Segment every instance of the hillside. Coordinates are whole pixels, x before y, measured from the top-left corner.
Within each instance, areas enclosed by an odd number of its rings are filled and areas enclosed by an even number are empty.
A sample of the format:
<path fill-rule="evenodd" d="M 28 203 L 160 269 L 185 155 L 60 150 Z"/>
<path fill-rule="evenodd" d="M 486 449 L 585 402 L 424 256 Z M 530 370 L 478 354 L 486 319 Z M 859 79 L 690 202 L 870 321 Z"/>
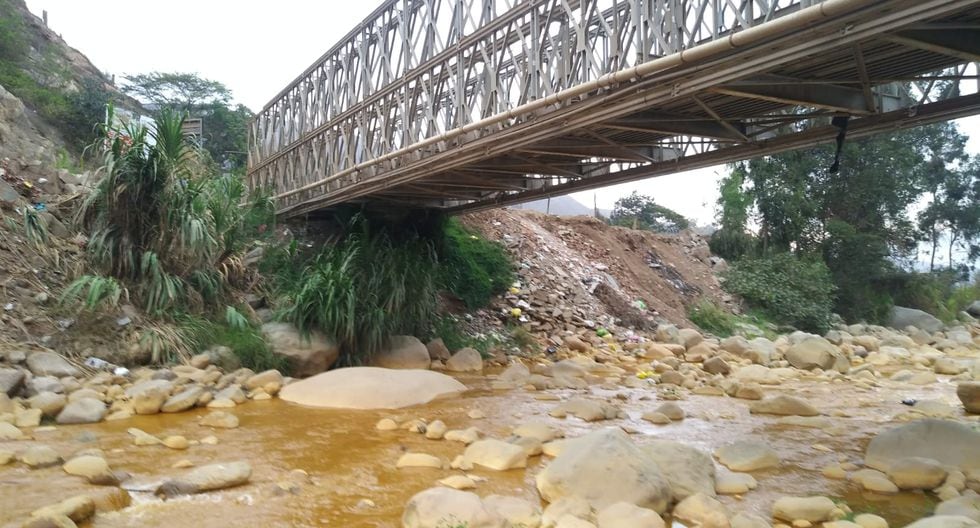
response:
<path fill-rule="evenodd" d="M 592 217 L 555 217 L 532 211 L 504 209 L 464 216 L 462 221 L 490 238 L 502 242 L 520 266 L 519 275 L 523 288 L 530 291 L 530 314 L 533 329 L 545 334 L 590 321 L 595 324 L 611 326 L 615 319 L 620 326 L 651 326 L 661 321 L 690 327 L 685 308 L 705 297 L 722 304 L 732 299 L 722 292 L 713 268 L 724 261 L 712 257 L 703 238 L 690 232 L 668 235 L 610 226 Z"/>
<path fill-rule="evenodd" d="M 548 198 L 516 205 L 512 209 L 535 211 L 560 216 L 593 216 L 594 212 L 592 207 L 588 206 L 568 195 L 552 197 L 549 202 Z M 600 215 L 608 217 L 612 210 L 600 208 L 598 211 Z"/>
<path fill-rule="evenodd" d="M 71 47 L 57 34 L 45 25 L 44 21 L 30 12 L 23 0 L 0 0 L 0 158 L 10 158 L 15 170 L 42 171 L 57 164 L 68 165 L 75 162 L 92 137 L 92 122 L 104 114 L 105 102 L 111 100 L 117 107 L 130 112 L 143 113 L 140 104 L 117 89 L 112 83 L 85 55 Z"/>

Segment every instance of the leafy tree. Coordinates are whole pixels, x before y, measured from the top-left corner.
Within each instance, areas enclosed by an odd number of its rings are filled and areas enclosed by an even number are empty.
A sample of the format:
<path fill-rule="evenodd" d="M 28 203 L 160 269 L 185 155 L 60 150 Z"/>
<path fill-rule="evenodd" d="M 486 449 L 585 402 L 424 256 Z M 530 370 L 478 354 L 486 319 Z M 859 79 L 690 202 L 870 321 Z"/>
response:
<path fill-rule="evenodd" d="M 691 223 L 680 214 L 668 208 L 658 204 L 650 197 L 634 191 L 633 193 L 616 201 L 610 217 L 610 224 L 615 225 L 659 232 L 674 233 L 689 227 Z"/>
<path fill-rule="evenodd" d="M 203 120 L 203 147 L 218 163 L 228 162 L 234 170 L 244 167 L 246 159 L 248 124 L 254 115 L 246 106 L 230 104 L 232 92 L 220 82 L 203 78 L 193 73 L 175 73 L 153 72 L 127 77 L 127 84 L 122 88 L 125 92 L 162 111 L 178 111 Z"/>
<path fill-rule="evenodd" d="M 789 251 L 801 255 L 819 255 L 825 263 L 837 287 L 836 311 L 847 318 L 879 320 L 887 315 L 891 300 L 886 290 L 880 286 L 894 270 L 893 259 L 913 253 L 919 234 L 909 212 L 924 191 L 924 174 L 933 174 L 938 166 L 947 167 L 943 160 L 956 158 L 956 128 L 946 125 L 933 125 L 845 142 L 838 171 L 830 171 L 836 153 L 832 147 L 818 147 L 755 159 L 744 164 L 745 185 L 728 183 L 727 193 L 736 194 L 740 190 L 753 206 L 763 254 Z M 722 225 L 739 225 L 745 215 L 736 207 L 722 206 Z M 969 222 L 963 221 L 965 238 Z M 737 196 L 729 202 L 739 205 Z"/>
<path fill-rule="evenodd" d="M 231 98 L 231 91 L 220 82 L 202 78 L 196 74 L 176 72 L 171 73 L 161 72 L 153 72 L 145 74 L 138 74 L 126 77 L 127 84 L 123 88 L 124 92 L 146 103 L 176 110 L 189 112 L 205 106 L 216 105 L 227 105 Z"/>
<path fill-rule="evenodd" d="M 727 259 L 734 260 L 740 258 L 750 251 L 755 246 L 755 240 L 747 231 L 749 212 L 752 202 L 752 196 L 743 190 L 747 174 L 744 164 L 737 164 L 732 169 L 731 173 L 720 182 L 720 195 L 718 200 L 720 228 L 709 238 L 709 246 L 712 252 Z"/>
<path fill-rule="evenodd" d="M 955 167 L 939 166 L 927 174 L 924 179 L 929 187 L 928 191 L 932 197 L 931 202 L 918 214 L 919 226 L 924 236 L 931 244 L 930 271 L 935 271 L 936 254 L 943 236 L 947 237 L 947 262 L 950 269 L 954 268 L 954 251 L 957 246 L 968 251 L 968 261 L 975 260 L 980 252 L 980 188 L 980 159 L 975 158 L 967 163 L 962 163 Z"/>
<path fill-rule="evenodd" d="M 969 187 L 968 183 L 969 173 L 956 165 L 966 161 L 965 145 L 966 137 L 960 134 L 953 123 L 942 123 L 934 127 L 936 133 L 927 137 L 924 146 L 928 158 L 921 168 L 920 176 L 924 189 L 931 197 L 930 203 L 919 215 L 919 228 L 931 243 L 930 271 L 934 271 L 936 255 L 943 230 L 948 231 L 951 237 L 950 252 L 955 241 L 955 226 L 967 219 L 961 218 L 962 200 L 968 193 Z"/>

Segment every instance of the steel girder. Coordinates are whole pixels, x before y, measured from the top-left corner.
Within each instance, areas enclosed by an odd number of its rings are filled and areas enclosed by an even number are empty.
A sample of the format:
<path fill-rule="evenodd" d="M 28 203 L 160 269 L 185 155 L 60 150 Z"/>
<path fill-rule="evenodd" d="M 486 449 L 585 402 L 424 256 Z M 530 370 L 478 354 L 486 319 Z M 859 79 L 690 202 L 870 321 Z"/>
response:
<path fill-rule="evenodd" d="M 787 123 L 839 113 L 872 116 L 909 105 L 887 83 L 876 69 L 877 47 L 869 68 L 861 51 L 862 41 L 887 34 L 893 49 L 913 47 L 945 57 L 934 65 L 946 66 L 976 51 L 975 40 L 950 39 L 931 27 L 910 27 L 945 13 L 956 13 L 979 2 L 868 1 L 868 7 L 825 28 L 808 28 L 814 50 L 784 34 L 767 43 L 776 47 L 751 49 L 670 71 L 653 79 L 637 79 L 527 113 L 520 108 L 661 57 L 670 56 L 792 14 L 819 1 L 804 0 L 389 0 L 270 102 L 251 124 L 249 147 L 249 187 L 274 189 L 280 214 L 294 215 L 369 195 L 440 207 L 465 208 L 472 202 L 498 203 L 528 191 L 538 195 L 555 186 L 592 178 L 609 179 L 610 175 L 734 146 L 750 145 L 785 132 Z M 823 49 L 830 51 L 845 46 L 855 49 L 853 63 L 862 65 L 838 80 L 788 76 L 774 68 Z M 741 117 L 726 109 L 728 99 L 754 100 L 770 106 Z M 657 106 L 682 99 L 695 104 L 692 111 L 671 112 Z M 485 127 L 449 138 L 449 132 L 496 117 Z M 615 134 L 647 133 L 640 143 L 625 141 Z"/>

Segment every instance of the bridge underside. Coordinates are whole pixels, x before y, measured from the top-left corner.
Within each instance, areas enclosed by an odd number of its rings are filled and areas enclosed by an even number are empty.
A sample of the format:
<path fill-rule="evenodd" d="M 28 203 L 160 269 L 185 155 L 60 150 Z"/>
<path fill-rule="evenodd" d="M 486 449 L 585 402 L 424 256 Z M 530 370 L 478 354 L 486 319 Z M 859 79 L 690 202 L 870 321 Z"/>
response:
<path fill-rule="evenodd" d="M 287 216 L 306 214 L 342 203 L 379 202 L 415 207 L 434 207 L 456 212 L 488 208 L 747 159 L 833 141 L 841 130 L 830 121 L 837 116 L 848 116 L 847 137 L 852 138 L 980 113 L 976 62 L 980 62 L 980 7 L 977 2 L 925 1 L 867 2 L 867 6 L 787 33 L 776 34 L 755 45 L 733 49 L 594 90 L 505 121 L 430 144 L 409 153 L 365 166 L 340 177 L 279 193 L 280 214 Z"/>

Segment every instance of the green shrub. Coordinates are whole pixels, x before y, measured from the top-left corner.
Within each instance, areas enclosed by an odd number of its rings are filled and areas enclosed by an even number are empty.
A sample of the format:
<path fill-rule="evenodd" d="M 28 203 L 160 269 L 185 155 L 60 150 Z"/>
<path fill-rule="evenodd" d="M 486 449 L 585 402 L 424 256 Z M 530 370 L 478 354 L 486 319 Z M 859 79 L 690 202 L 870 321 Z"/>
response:
<path fill-rule="evenodd" d="M 486 240 L 468 231 L 456 219 L 448 219 L 443 226 L 443 238 L 439 246 L 440 268 L 440 285 L 461 299 L 471 309 L 485 306 L 493 296 L 506 290 L 514 281 L 513 266 L 506 251 L 500 244 Z"/>
<path fill-rule="evenodd" d="M 788 253 L 781 253 L 762 258 L 744 259 L 733 264 L 724 275 L 724 286 L 727 291 L 740 296 L 750 305 L 760 309 L 774 321 L 804 330 L 823 333 L 830 328 L 835 291 L 830 272 L 823 262 L 813 259 L 802 259 Z"/>
<path fill-rule="evenodd" d="M 109 95 L 100 79 L 84 78 L 80 84 L 67 73 L 45 60 L 28 63 L 32 45 L 24 22 L 10 0 L 0 0 L 0 84 L 48 122 L 57 125 L 60 132 L 78 153 L 90 142 L 95 132 L 96 125 L 104 120 Z M 44 42 L 46 48 L 36 51 L 45 58 L 55 52 L 53 46 Z M 43 84 L 37 78 L 50 79 Z M 28 70 L 42 70 L 32 75 Z M 70 91 L 66 86 L 74 86 Z"/>
<path fill-rule="evenodd" d="M 702 300 L 688 307 L 687 311 L 688 319 L 702 329 L 720 337 L 728 337 L 736 333 L 738 329 L 737 320 L 735 316 L 707 300 Z"/>
<path fill-rule="evenodd" d="M 846 222 L 838 219 L 833 219 L 826 222 L 827 236 L 821 243 L 823 260 L 831 272 L 832 279 L 837 289 L 834 309 L 847 321 L 866 321 L 880 324 L 888 320 L 894 302 L 887 288 L 882 287 L 882 281 L 892 273 L 894 268 L 888 259 L 890 252 L 888 243 L 880 234 L 865 232 Z"/>
<path fill-rule="evenodd" d="M 708 242 L 711 252 L 730 261 L 737 260 L 754 252 L 756 245 L 756 239 L 750 234 L 740 231 L 736 231 L 722 228 L 716 231 L 711 235 Z"/>
<path fill-rule="evenodd" d="M 281 281 L 291 274 L 278 275 L 276 289 L 281 293 L 280 305 L 285 307 L 280 316 L 305 332 L 317 329 L 336 340 L 346 361 L 351 364 L 363 361 L 382 348 L 389 337 L 398 334 L 423 335 L 435 314 L 437 289 L 436 284 L 437 260 L 430 242 L 419 237 L 407 235 L 396 243 L 385 229 L 373 229 L 363 217 L 357 217 L 353 222 L 349 235 L 335 246 L 325 248 L 305 265 L 289 284 Z"/>

